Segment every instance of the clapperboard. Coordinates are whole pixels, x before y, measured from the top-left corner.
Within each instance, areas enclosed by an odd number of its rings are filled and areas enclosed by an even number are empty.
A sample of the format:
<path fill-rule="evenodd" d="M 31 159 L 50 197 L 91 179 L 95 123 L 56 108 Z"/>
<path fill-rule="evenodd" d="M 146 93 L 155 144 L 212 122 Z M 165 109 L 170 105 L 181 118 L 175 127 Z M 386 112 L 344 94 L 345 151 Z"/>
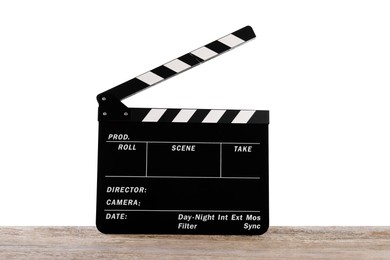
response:
<path fill-rule="evenodd" d="M 202 63 L 255 38 L 252 28 L 247 26 L 156 68 L 98 95 L 99 108 L 98 112 L 99 128 L 97 197 L 97 228 L 104 233 L 193 234 L 240 234 L 249 235 L 262 234 L 267 231 L 269 225 L 268 164 L 268 135 L 269 111 L 249 110 L 139 108 L 129 108 L 120 101 L 125 98 Z"/>

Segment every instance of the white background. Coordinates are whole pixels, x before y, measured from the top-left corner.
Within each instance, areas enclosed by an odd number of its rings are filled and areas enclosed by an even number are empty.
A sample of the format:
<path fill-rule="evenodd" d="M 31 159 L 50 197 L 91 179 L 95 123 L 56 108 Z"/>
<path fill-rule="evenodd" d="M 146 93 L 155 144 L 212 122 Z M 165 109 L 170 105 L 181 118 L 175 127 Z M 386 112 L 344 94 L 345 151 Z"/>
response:
<path fill-rule="evenodd" d="M 390 3 L 386 1 L 200 1 L 145 1 L 3 1 L 0 5 L 0 139 L 0 225 L 94 225 L 95 217 L 98 124 L 96 95 L 133 77 L 247 25 L 251 25 L 257 34 L 257 39 L 215 59 L 126 100 L 127 105 L 144 107 L 257 109 L 270 111 L 270 225 L 390 225 L 390 118 Z"/>

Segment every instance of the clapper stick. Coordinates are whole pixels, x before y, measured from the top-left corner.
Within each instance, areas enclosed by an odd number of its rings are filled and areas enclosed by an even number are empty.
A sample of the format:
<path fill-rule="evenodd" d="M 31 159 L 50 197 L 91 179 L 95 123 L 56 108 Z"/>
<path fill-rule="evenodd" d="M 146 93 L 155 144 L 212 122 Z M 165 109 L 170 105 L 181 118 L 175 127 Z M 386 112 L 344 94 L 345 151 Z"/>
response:
<path fill-rule="evenodd" d="M 180 57 L 164 64 L 158 67 L 140 75 L 113 88 L 99 95 L 98 94 L 98 99 L 104 99 L 107 94 L 119 100 L 122 100 L 143 90 L 149 87 L 159 83 L 171 77 L 183 72 L 230 50 L 241 45 L 250 40 L 256 37 L 256 36 L 253 30 L 249 25 L 208 44 L 203 46 Z"/>
<path fill-rule="evenodd" d="M 176 59 L 170 61 L 158 67 L 140 75 L 109 90 L 98 95 L 99 109 L 99 120 L 116 119 L 120 120 L 124 119 L 136 122 L 168 122 L 185 123 L 189 122 L 194 123 L 255 123 L 261 121 L 267 120 L 268 115 L 254 110 L 226 110 L 194 109 L 156 109 L 134 108 L 128 108 L 120 101 L 143 90 L 159 83 L 171 77 L 183 72 L 220 55 L 257 37 L 250 25 L 236 31 L 186 54 Z"/>

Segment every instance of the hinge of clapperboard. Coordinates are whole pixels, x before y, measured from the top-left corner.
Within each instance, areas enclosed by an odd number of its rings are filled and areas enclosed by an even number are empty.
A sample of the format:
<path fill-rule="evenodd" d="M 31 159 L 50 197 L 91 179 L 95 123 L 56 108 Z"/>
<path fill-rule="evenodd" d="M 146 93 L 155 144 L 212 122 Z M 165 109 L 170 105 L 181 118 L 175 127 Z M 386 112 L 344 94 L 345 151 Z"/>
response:
<path fill-rule="evenodd" d="M 253 110 L 219 110 L 197 109 L 161 109 L 139 108 L 129 108 L 120 101 L 124 99 L 156 84 L 196 66 L 217 56 L 243 44 L 256 37 L 255 33 L 249 25 L 245 27 L 173 60 L 106 91 L 98 95 L 97 99 L 99 103 L 99 110 L 98 121 L 110 121 L 114 120 L 136 122 L 170 122 L 219 123 L 254 123 L 260 120 L 264 117 L 264 113 L 257 113 Z"/>

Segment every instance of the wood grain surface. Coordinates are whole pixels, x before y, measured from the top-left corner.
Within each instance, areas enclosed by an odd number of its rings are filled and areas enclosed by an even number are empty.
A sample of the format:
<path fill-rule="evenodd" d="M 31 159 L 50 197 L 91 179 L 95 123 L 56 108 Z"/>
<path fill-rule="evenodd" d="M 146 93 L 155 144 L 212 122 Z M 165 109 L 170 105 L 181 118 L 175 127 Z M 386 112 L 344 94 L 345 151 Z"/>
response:
<path fill-rule="evenodd" d="M 98 232 L 95 227 L 0 227 L 0 259 L 139 259 L 256 259 L 390 259 L 390 227 L 270 227 L 269 231 L 263 236 L 219 236 L 167 235 L 105 235 Z"/>

